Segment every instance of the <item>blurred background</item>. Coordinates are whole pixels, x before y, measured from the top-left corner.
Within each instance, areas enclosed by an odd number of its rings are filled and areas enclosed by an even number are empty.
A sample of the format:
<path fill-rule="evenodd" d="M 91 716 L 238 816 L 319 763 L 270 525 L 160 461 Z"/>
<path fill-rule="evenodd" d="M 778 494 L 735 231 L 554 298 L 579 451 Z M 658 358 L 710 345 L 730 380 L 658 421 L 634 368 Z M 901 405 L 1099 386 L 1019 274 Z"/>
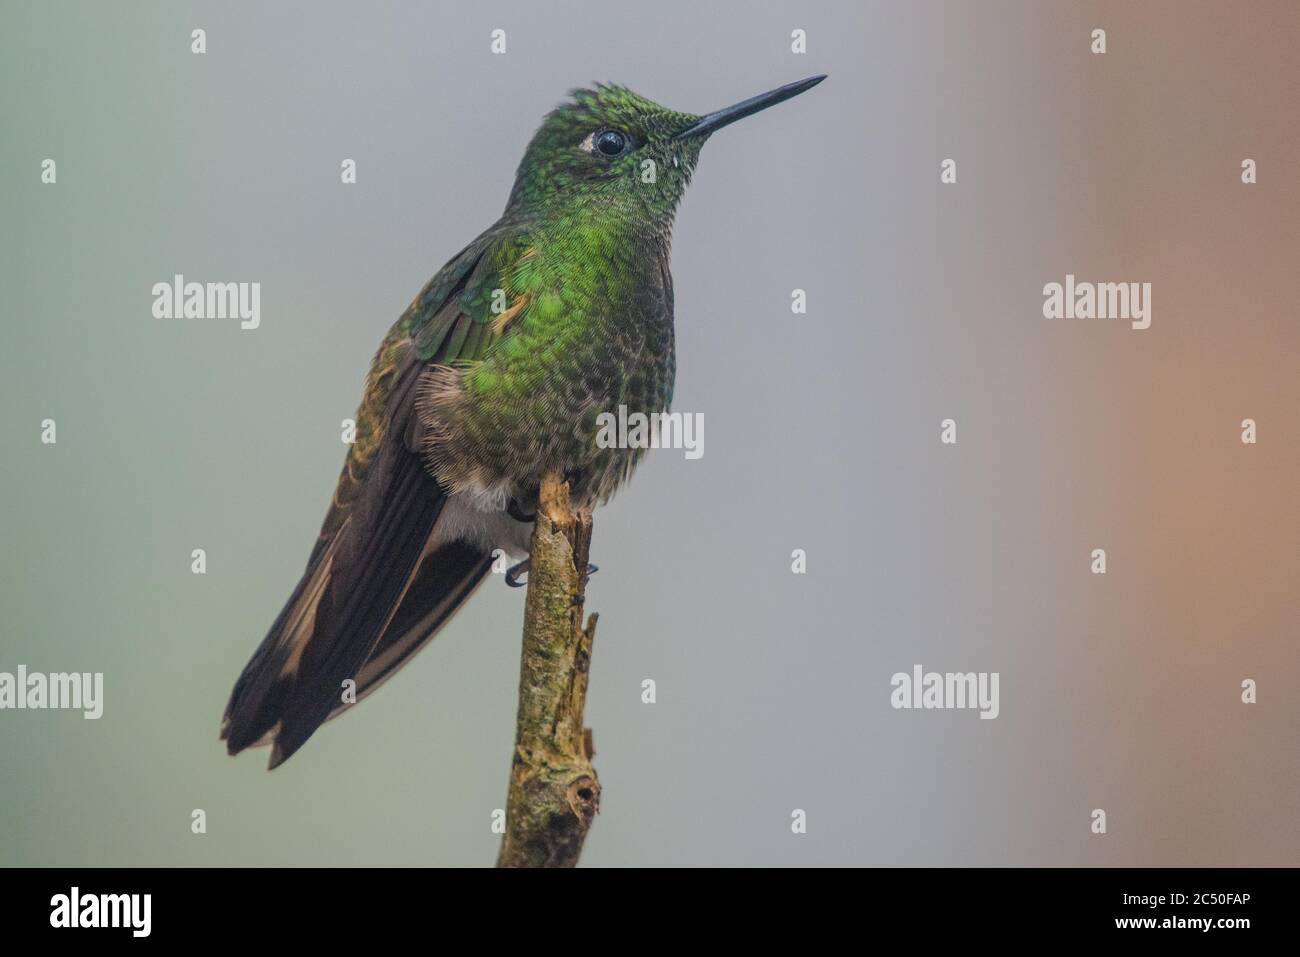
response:
<path fill-rule="evenodd" d="M 596 517 L 589 609 L 601 612 L 587 710 L 604 797 L 582 859 L 586 865 L 1300 865 L 1298 358 L 1300 8 L 1293 3 L 843 3 L 243 3 L 0 4 L 0 310 L 0 540 L 0 670 L 104 672 L 104 717 L 54 711 L 0 712 L 0 863 L 8 865 L 491 865 L 498 847 L 490 815 L 504 805 L 514 722 L 523 595 L 494 578 L 413 664 L 270 775 L 263 750 L 228 759 L 216 736 L 227 693 L 304 567 L 345 453 L 339 437 L 378 341 L 429 276 L 501 213 L 522 149 L 542 116 L 574 86 L 613 80 L 673 108 L 701 113 L 816 72 L 831 74 L 818 89 L 716 135 L 706 148 L 674 233 L 679 368 L 674 409 L 705 414 L 704 458 L 652 451 L 629 487 Z M 928 670 L 1000 672 L 1000 716 L 890 709 L 890 676 L 920 663 Z M 1042 287 L 1070 273 L 1082 280 L 1152 282 L 1153 325 L 1044 320 Z M 152 318 L 153 283 L 187 280 L 261 282 L 261 326 Z M 939 444 L 943 418 L 958 422 L 958 445 Z M 1259 184 L 1241 184 L 1242 159 L 1257 160 Z M 1092 809 L 1107 810 L 1107 835 L 1090 833 Z M 1258 681 L 1258 704 L 1240 703 L 1243 679 Z M 1096 547 L 1107 549 L 1108 574 L 1089 573 Z M 943 159 L 957 160 L 957 184 L 939 183 Z M 1239 441 L 1246 417 L 1258 421 L 1258 445 Z M 57 185 L 40 184 L 44 158 L 57 160 Z M 40 444 L 44 418 L 57 420 L 57 445 Z M 1092 29 L 1107 30 L 1107 54 L 1090 53 Z M 207 550 L 207 574 L 190 573 L 193 548 Z M 339 183 L 344 158 L 357 161 L 357 184 Z M 791 574 L 792 550 L 807 550 L 807 574 Z M 506 30 L 507 54 L 490 53 L 492 30 Z M 794 288 L 807 290 L 807 314 L 791 314 Z M 790 833 L 794 808 L 807 811 L 807 834 Z M 190 833 L 193 809 L 207 812 L 207 834 Z M 792 30 L 806 30 L 807 54 L 791 53 Z M 656 680 L 658 703 L 641 703 L 643 679 Z M 194 28 L 206 30 L 207 53 L 190 53 Z"/>

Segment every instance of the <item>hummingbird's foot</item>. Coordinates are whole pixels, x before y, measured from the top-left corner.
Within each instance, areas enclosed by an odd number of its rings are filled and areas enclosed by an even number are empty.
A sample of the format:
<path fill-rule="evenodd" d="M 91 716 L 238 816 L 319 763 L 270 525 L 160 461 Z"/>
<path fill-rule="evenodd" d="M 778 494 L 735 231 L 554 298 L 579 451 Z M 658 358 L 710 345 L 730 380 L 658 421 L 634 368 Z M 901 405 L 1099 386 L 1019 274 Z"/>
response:
<path fill-rule="evenodd" d="M 528 584 L 526 578 L 521 580 L 521 576 L 528 575 L 530 564 L 530 559 L 526 559 L 521 562 L 507 569 L 505 573 L 505 583 L 511 587 L 524 587 Z M 599 570 L 598 566 L 588 563 L 584 583 Z"/>
<path fill-rule="evenodd" d="M 505 582 L 508 586 L 516 588 L 527 586 L 527 579 L 520 580 L 520 575 L 527 575 L 530 563 L 530 559 L 526 559 L 509 568 L 505 573 Z"/>

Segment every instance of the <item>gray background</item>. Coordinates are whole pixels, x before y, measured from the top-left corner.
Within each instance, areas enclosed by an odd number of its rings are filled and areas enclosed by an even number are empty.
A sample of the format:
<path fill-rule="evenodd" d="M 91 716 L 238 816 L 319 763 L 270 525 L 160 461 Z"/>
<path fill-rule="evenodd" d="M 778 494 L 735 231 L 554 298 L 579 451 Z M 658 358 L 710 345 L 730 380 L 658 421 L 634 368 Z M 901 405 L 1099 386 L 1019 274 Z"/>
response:
<path fill-rule="evenodd" d="M 105 671 L 106 715 L 96 723 L 69 712 L 0 712 L 0 862 L 7 864 L 491 864 L 498 848 L 489 815 L 504 802 L 514 716 L 522 595 L 493 580 L 410 667 L 271 775 L 263 751 L 227 759 L 216 732 L 230 686 L 300 574 L 343 458 L 338 422 L 353 413 L 375 344 L 429 275 L 500 213 L 521 151 L 539 120 L 573 86 L 615 80 L 672 107 L 700 113 L 817 71 L 831 74 L 818 89 L 713 138 L 679 215 L 674 248 L 679 356 L 675 408 L 706 415 L 704 458 L 652 452 L 629 488 L 597 517 L 589 608 L 601 613 L 588 705 L 604 798 L 584 864 L 1298 864 L 1296 411 L 1297 26 L 1295 5 L 943 3 L 19 4 L 0 4 L 0 216 L 2 220 L 0 669 Z M 1065 276 L 1153 282 L 1153 329 L 1043 320 L 1040 288 Z M 1001 716 L 891 710 L 888 678 L 912 667 L 1001 672 Z M 260 281 L 263 325 L 152 319 L 150 287 L 178 272 L 195 281 Z M 1260 161 L 1260 185 L 1239 184 L 1241 157 Z M 1108 548 L 1109 575 L 1087 573 L 1091 548 Z M 1109 29 L 1109 54 L 1087 52 L 1092 27 Z M 1260 445 L 1238 442 L 1243 417 L 1260 422 Z M 1238 703 L 1242 678 L 1259 680 L 1259 704 Z M 944 417 L 960 423 L 955 449 L 937 441 Z M 939 185 L 942 158 L 958 159 L 958 185 Z M 58 185 L 38 183 L 44 157 L 58 160 Z M 339 184 L 342 158 L 358 161 L 358 185 Z M 43 418 L 58 420 L 58 445 L 39 444 Z M 1108 810 L 1109 834 L 1089 834 L 1094 807 Z M 790 574 L 791 549 L 808 550 L 808 574 Z M 489 32 L 507 30 L 508 54 L 489 54 Z M 189 573 L 194 547 L 208 550 L 207 576 Z M 808 290 L 808 315 L 789 312 L 794 287 Z M 208 53 L 190 54 L 192 28 L 207 29 Z M 789 52 L 793 28 L 808 30 L 808 54 Z M 808 834 L 790 833 L 791 809 L 808 811 Z M 191 809 L 207 811 L 208 834 L 190 834 Z M 644 677 L 658 681 L 658 704 L 640 703 Z"/>

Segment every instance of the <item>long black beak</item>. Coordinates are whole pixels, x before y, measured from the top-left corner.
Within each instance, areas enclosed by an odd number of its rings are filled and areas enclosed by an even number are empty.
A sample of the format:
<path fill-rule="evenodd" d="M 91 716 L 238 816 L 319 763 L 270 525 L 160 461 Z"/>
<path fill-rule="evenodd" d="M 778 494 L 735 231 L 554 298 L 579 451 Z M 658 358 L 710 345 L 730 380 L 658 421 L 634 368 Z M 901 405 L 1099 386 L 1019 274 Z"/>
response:
<path fill-rule="evenodd" d="M 675 139 L 707 135 L 722 127 L 807 91 L 825 79 L 827 75 L 818 75 L 792 83 L 750 98 L 702 117 L 692 125 L 676 134 Z"/>

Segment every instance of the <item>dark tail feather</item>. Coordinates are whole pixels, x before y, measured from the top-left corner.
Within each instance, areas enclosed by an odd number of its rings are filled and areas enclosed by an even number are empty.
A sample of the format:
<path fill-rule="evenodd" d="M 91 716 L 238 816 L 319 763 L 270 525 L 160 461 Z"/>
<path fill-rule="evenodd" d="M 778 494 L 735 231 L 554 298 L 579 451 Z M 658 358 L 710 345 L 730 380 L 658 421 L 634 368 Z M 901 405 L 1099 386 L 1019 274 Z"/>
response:
<path fill-rule="evenodd" d="M 345 564 L 351 574 L 343 575 L 344 563 L 340 551 L 328 585 L 316 610 L 314 632 L 304 647 L 283 708 L 269 765 L 272 769 L 285 761 L 315 732 L 341 697 L 344 679 L 355 679 L 404 596 L 445 499 L 417 459 L 395 489 L 396 499 L 377 516 L 370 542 L 356 551 Z"/>
<path fill-rule="evenodd" d="M 434 637 L 481 584 L 491 568 L 492 558 L 490 554 L 463 541 L 454 541 L 433 548 L 423 559 L 402 603 L 356 678 L 358 702 L 377 688 L 397 671 Z M 352 705 L 336 702 L 328 717 L 332 718 L 346 711 Z"/>
<path fill-rule="evenodd" d="M 228 753 L 233 755 L 246 748 L 262 744 L 278 722 L 289 686 L 283 675 L 284 667 L 301 638 L 305 616 L 312 615 L 329 576 L 330 557 L 337 539 L 336 535 L 334 541 L 321 541 L 314 550 L 302 577 L 264 639 L 240 675 L 226 707 L 221 726 L 221 738 L 227 742 Z"/>
<path fill-rule="evenodd" d="M 222 733 L 230 753 L 275 740 L 269 767 L 276 767 L 294 753 L 341 702 L 344 679 L 372 680 L 389 674 L 423 642 L 384 638 L 397 618 L 418 622 L 447 596 L 413 590 L 413 582 L 421 577 L 449 591 L 462 590 L 441 616 L 444 621 L 472 588 L 464 588 L 464 578 L 480 568 L 457 550 L 455 568 L 425 573 L 423 560 L 438 554 L 435 527 L 447 497 L 414 454 L 393 448 L 373 482 L 369 480 L 346 520 L 329 541 L 318 546 L 302 580 L 237 683 L 226 710 Z M 373 653 L 386 650 L 385 664 L 362 674 Z"/>

